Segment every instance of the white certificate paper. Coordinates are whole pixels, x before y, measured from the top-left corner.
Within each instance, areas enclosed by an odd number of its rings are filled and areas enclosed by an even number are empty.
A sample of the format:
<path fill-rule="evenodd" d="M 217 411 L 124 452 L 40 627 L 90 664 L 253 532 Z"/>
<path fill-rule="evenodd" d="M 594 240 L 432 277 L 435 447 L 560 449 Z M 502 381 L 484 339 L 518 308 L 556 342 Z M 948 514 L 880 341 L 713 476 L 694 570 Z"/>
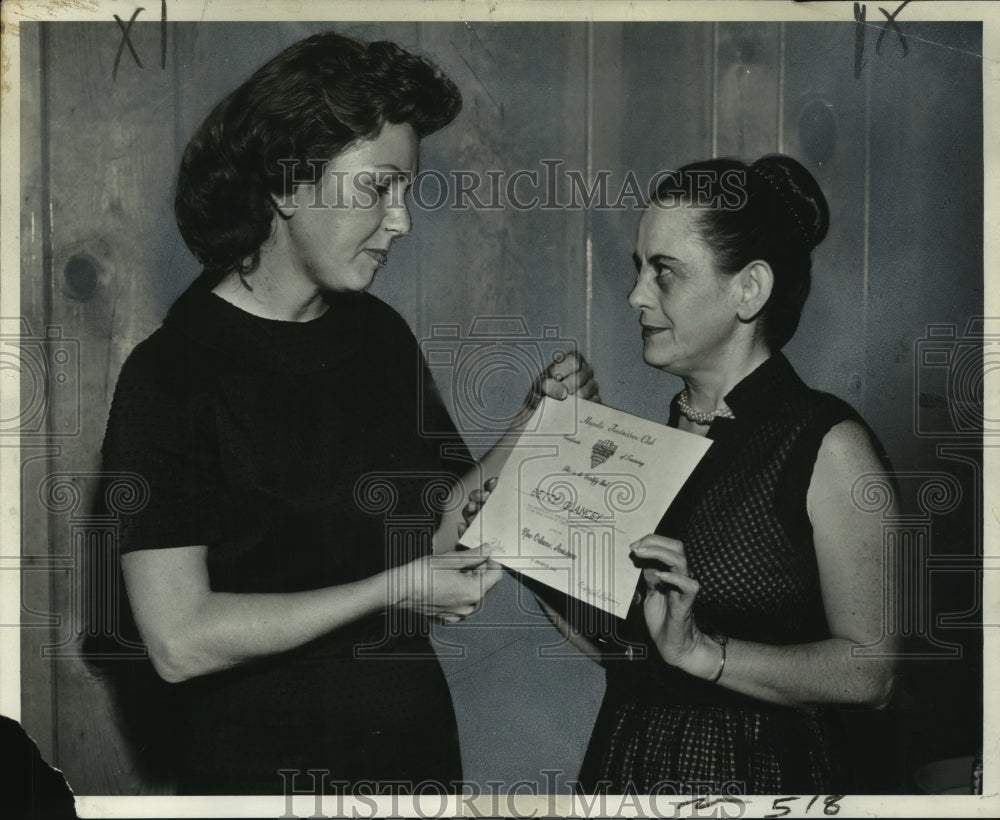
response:
<path fill-rule="evenodd" d="M 544 398 L 501 471 L 497 487 L 459 542 L 467 547 L 489 544 L 494 561 L 619 617 L 626 617 L 640 572 L 629 557 L 630 544 L 652 531 L 711 443 L 706 438 L 656 424 L 600 404 L 582 400 L 558 401 Z"/>

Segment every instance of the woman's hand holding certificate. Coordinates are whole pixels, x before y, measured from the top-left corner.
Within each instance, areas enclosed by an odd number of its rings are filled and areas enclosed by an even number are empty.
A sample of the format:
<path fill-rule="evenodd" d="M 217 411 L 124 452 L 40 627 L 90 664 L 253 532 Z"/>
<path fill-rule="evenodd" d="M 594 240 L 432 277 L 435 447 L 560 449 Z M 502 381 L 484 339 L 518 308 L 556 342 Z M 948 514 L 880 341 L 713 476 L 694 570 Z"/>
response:
<path fill-rule="evenodd" d="M 435 619 L 444 623 L 457 623 L 475 612 L 482 598 L 502 577 L 502 570 L 489 560 L 489 549 L 477 549 L 466 551 L 424 556 L 416 560 L 394 567 L 389 573 L 389 591 L 391 604 Z"/>

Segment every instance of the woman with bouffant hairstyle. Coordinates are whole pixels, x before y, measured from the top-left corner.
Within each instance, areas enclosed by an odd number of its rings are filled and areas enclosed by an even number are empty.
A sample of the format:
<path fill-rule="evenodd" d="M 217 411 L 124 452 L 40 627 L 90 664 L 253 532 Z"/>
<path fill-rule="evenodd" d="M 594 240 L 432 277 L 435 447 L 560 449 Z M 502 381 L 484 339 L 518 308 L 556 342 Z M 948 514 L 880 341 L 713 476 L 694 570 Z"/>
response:
<path fill-rule="evenodd" d="M 884 474 L 888 466 L 871 431 L 847 403 L 804 385 L 780 350 L 795 333 L 810 288 L 811 252 L 825 238 L 830 220 L 826 199 L 812 175 L 790 156 L 768 155 L 748 165 L 727 159 L 690 164 L 662 182 L 640 222 L 633 258 L 637 278 L 628 300 L 638 314 L 645 362 L 682 378 L 686 387 L 670 402 L 669 425 L 713 440 L 712 447 L 654 531 L 632 545 L 634 561 L 644 570 L 624 631 L 637 646 L 630 659 L 607 663 L 608 687 L 580 779 L 588 789 L 703 789 L 757 794 L 844 793 L 853 787 L 837 707 L 876 708 L 886 705 L 893 687 L 894 661 L 884 650 L 867 658 L 854 649 L 881 640 L 885 589 L 881 520 L 857 509 L 851 491 L 860 476 Z M 735 174 L 742 196 L 728 202 L 721 186 Z"/>
<path fill-rule="evenodd" d="M 419 140 L 450 122 L 461 108 L 459 92 L 437 67 L 389 42 L 370 43 L 327 32 L 295 44 L 269 62 L 219 104 L 196 133 L 182 158 L 176 201 L 177 224 L 205 272 L 172 307 L 162 326 L 131 353 L 118 379 L 103 449 L 105 471 L 140 476 L 146 503 L 120 518 L 121 567 L 135 623 L 158 677 L 169 683 L 176 700 L 174 769 L 181 794 L 243 794 L 313 792 L 453 790 L 462 775 L 455 716 L 447 684 L 430 641 L 430 622 L 455 623 L 470 615 L 501 574 L 481 550 L 456 552 L 459 514 L 446 503 L 455 480 L 476 466 L 456 434 L 410 328 L 396 312 L 366 291 L 395 241 L 411 230 L 406 194 L 416 172 Z M 539 393 L 595 395 L 588 369 L 567 358 L 538 382 Z M 413 531 L 390 532 L 384 517 L 389 513 L 415 522 Z"/>

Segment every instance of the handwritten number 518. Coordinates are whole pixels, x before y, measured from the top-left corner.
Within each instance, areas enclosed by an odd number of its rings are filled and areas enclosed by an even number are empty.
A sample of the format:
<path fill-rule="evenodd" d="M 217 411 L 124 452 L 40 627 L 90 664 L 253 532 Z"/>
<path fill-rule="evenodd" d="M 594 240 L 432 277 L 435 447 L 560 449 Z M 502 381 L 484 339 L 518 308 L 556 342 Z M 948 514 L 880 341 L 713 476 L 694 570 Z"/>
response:
<path fill-rule="evenodd" d="M 778 818 L 790 814 L 792 810 L 788 804 L 805 798 L 794 796 L 775 798 L 771 808 L 774 813 L 763 815 L 767 818 Z M 823 802 L 822 807 L 823 814 L 830 816 L 838 814 L 840 810 L 839 802 L 846 795 L 829 795 L 822 798 Z M 807 804 L 803 813 L 807 814 L 822 797 L 818 795 L 812 797 Z"/>

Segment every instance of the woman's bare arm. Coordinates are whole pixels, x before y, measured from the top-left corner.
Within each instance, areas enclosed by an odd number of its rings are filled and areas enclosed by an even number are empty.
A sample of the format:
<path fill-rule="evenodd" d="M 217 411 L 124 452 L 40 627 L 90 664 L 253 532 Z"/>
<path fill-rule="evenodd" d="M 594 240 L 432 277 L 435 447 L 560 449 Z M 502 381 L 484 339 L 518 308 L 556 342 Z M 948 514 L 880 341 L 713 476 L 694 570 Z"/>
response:
<path fill-rule="evenodd" d="M 293 649 L 338 628 L 391 607 L 404 607 L 429 615 L 463 617 L 472 612 L 482 595 L 502 577 L 499 568 L 485 569 L 484 556 L 477 551 L 424 558 L 353 583 L 294 593 L 224 593 L 211 591 L 206 561 L 207 547 L 198 545 L 164 549 L 139 550 L 122 556 L 124 578 L 136 622 L 158 674 L 169 682 L 178 682 Z"/>
<path fill-rule="evenodd" d="M 884 611 L 892 611 L 893 602 L 887 599 L 896 585 L 884 583 L 885 573 L 892 571 L 884 554 L 882 517 L 862 510 L 852 501 L 852 488 L 859 476 L 884 472 L 866 430 L 856 422 L 844 422 L 831 429 L 822 442 L 807 495 L 807 510 L 812 524 L 824 607 L 832 638 L 808 644 L 778 646 L 730 639 L 720 685 L 762 700 L 791 705 L 837 703 L 880 708 L 887 703 L 894 685 L 896 642 L 884 634 Z M 712 679 L 720 665 L 722 651 L 719 645 L 693 628 L 688 641 L 682 640 L 680 625 L 697 591 L 697 581 L 669 571 L 658 578 L 669 585 L 672 591 L 647 592 L 647 623 L 651 618 L 650 607 L 673 608 L 674 636 L 660 629 L 657 642 L 666 660 L 701 678 Z M 683 556 L 668 558 L 672 546 L 655 545 L 649 536 L 652 552 L 635 552 L 677 566 L 684 562 Z M 880 656 L 855 654 L 856 647 L 877 644 Z M 656 582 L 655 570 L 645 570 L 647 581 Z"/>

